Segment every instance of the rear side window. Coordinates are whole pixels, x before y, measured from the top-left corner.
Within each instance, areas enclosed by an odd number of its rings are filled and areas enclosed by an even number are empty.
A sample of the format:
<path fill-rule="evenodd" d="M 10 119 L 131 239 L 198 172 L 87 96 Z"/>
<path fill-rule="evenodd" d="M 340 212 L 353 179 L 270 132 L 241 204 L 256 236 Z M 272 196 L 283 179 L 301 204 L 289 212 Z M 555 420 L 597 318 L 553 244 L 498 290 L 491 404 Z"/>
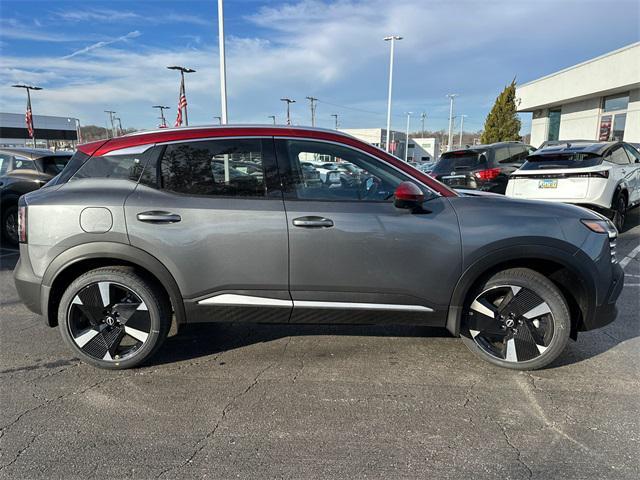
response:
<path fill-rule="evenodd" d="M 88 161 L 81 166 L 77 172 L 73 175 L 72 180 L 91 178 L 118 179 L 125 179 L 137 181 L 142 172 L 143 163 L 141 154 L 127 154 L 125 155 L 111 155 L 91 157 Z"/>
<path fill-rule="evenodd" d="M 72 157 L 68 156 L 58 155 L 60 156 L 42 157 L 41 159 L 44 173 L 46 173 L 54 176 L 61 172 L 69 161 L 69 159 Z"/>
<path fill-rule="evenodd" d="M 23 157 L 14 156 L 13 169 L 16 170 L 37 170 L 37 168 L 34 161 Z"/>
<path fill-rule="evenodd" d="M 217 140 L 189 142 L 167 145 L 159 164 L 159 178 L 160 188 L 177 193 L 189 195 L 246 197 L 258 197 L 267 195 L 263 161 L 263 142 L 259 139 L 234 139 L 232 140 Z"/>
<path fill-rule="evenodd" d="M 480 150 L 463 150 L 452 152 L 444 153 L 434 168 L 434 172 L 438 173 L 447 172 L 452 172 L 458 170 L 464 170 L 473 169 L 486 166 L 488 161 L 488 155 L 486 151 Z"/>
<path fill-rule="evenodd" d="M 632 163 L 640 163 L 640 152 L 634 148 L 628 145 L 625 145 L 624 149 L 625 148 L 630 158 Z"/>
<path fill-rule="evenodd" d="M 500 163 L 510 164 L 515 165 L 522 165 L 529 153 L 529 151 L 527 147 L 523 145 L 511 145 L 509 147 L 510 155 L 508 159 Z"/>
<path fill-rule="evenodd" d="M 496 163 L 501 164 L 506 163 L 510 163 L 510 153 L 509 148 L 505 146 L 506 147 L 500 147 L 496 149 L 494 154 Z"/>
<path fill-rule="evenodd" d="M 3 154 L 0 154 L 0 175 L 4 175 L 7 172 L 9 163 L 11 159 L 11 156 Z"/>
<path fill-rule="evenodd" d="M 629 164 L 629 158 L 623 147 L 619 146 L 610 152 L 605 156 L 605 160 L 612 163 L 620 165 L 625 165 Z"/>

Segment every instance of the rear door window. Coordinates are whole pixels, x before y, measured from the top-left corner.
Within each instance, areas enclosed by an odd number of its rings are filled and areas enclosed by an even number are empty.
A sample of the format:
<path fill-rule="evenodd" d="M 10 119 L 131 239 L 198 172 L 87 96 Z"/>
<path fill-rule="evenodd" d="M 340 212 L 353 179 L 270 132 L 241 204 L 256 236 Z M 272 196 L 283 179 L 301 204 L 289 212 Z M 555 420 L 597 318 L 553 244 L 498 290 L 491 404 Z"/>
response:
<path fill-rule="evenodd" d="M 527 157 L 529 153 L 529 151 L 527 147 L 523 145 L 510 145 L 509 150 L 510 154 L 508 160 L 499 163 L 511 164 L 509 165 L 519 166 L 523 164 Z"/>
<path fill-rule="evenodd" d="M 605 160 L 612 163 L 619 165 L 627 165 L 630 163 L 629 158 L 625 150 L 622 146 L 617 146 L 612 150 L 605 156 Z"/>
<path fill-rule="evenodd" d="M 13 170 L 37 170 L 36 163 L 32 160 L 28 159 L 24 157 L 15 156 L 13 162 Z"/>
<path fill-rule="evenodd" d="M 74 175 L 71 180 L 77 180 L 90 178 L 119 179 L 131 180 L 137 182 L 141 174 L 144 165 L 143 158 L 143 154 L 126 154 L 124 155 L 109 155 L 92 157 L 82 165 Z"/>

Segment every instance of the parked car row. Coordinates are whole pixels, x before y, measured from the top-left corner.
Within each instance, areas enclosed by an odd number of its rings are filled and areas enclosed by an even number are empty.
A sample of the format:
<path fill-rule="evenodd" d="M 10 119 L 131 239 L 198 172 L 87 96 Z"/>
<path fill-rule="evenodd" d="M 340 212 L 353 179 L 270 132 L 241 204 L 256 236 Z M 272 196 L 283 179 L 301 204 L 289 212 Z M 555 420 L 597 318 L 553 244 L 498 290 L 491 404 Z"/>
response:
<path fill-rule="evenodd" d="M 17 247 L 18 241 L 18 200 L 21 195 L 40 188 L 59 173 L 60 173 L 72 156 L 72 152 L 54 152 L 44 149 L 14 148 L 0 148 L 0 195 L 1 241 Z"/>
<path fill-rule="evenodd" d="M 627 209 L 640 204 L 640 151 L 637 146 L 623 142 L 596 142 L 584 140 L 546 141 L 538 150 L 520 142 L 504 142 L 487 145 L 478 145 L 444 153 L 428 173 L 435 178 L 455 189 L 465 189 L 496 193 L 518 198 L 564 202 L 587 207 L 609 217 L 620 231 L 624 228 Z"/>

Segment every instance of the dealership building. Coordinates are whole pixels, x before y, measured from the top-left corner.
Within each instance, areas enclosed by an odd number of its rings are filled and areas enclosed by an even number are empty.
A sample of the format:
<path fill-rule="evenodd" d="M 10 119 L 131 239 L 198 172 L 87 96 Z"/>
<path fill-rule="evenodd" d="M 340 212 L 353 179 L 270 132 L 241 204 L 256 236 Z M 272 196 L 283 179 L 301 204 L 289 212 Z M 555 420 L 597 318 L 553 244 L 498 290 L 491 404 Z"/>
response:
<path fill-rule="evenodd" d="M 440 146 L 438 140 L 434 138 L 409 138 L 407 157 L 408 162 L 423 162 L 435 160 L 439 157 Z M 380 128 L 363 128 L 359 129 L 341 129 L 341 131 L 380 148 L 385 149 L 386 143 L 386 129 Z M 407 140 L 406 133 L 392 130 L 390 133 L 390 153 L 402 159 L 405 159 L 405 151 Z"/>
<path fill-rule="evenodd" d="M 518 112 L 532 112 L 531 144 L 536 147 L 548 140 L 575 140 L 580 139 L 600 141 L 623 140 L 629 142 L 640 143 L 640 42 L 639 42 L 524 84 L 517 87 L 516 100 L 518 104 Z"/>
<path fill-rule="evenodd" d="M 33 115 L 34 134 L 37 147 L 47 148 L 56 147 L 68 147 L 75 146 L 78 141 L 78 135 L 79 123 L 77 118 L 40 115 Z M 0 146 L 11 147 L 22 147 L 26 146 L 31 147 L 33 141 L 28 132 L 24 113 L 0 113 Z"/>

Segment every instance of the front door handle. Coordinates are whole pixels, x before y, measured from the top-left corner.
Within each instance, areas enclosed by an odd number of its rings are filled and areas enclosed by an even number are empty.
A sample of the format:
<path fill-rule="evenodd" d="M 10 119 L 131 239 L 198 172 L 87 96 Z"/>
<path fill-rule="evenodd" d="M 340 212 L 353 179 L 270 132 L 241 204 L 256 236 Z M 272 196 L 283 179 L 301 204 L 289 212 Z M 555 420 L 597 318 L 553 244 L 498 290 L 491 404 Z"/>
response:
<path fill-rule="evenodd" d="M 139 221 L 151 223 L 175 223 L 181 221 L 181 216 L 179 215 L 164 211 L 147 211 L 136 214 Z"/>
<path fill-rule="evenodd" d="M 300 217 L 293 220 L 293 225 L 297 227 L 310 228 L 326 228 L 333 227 L 334 224 L 332 220 L 323 217 L 313 216 L 307 216 L 303 217 Z"/>

